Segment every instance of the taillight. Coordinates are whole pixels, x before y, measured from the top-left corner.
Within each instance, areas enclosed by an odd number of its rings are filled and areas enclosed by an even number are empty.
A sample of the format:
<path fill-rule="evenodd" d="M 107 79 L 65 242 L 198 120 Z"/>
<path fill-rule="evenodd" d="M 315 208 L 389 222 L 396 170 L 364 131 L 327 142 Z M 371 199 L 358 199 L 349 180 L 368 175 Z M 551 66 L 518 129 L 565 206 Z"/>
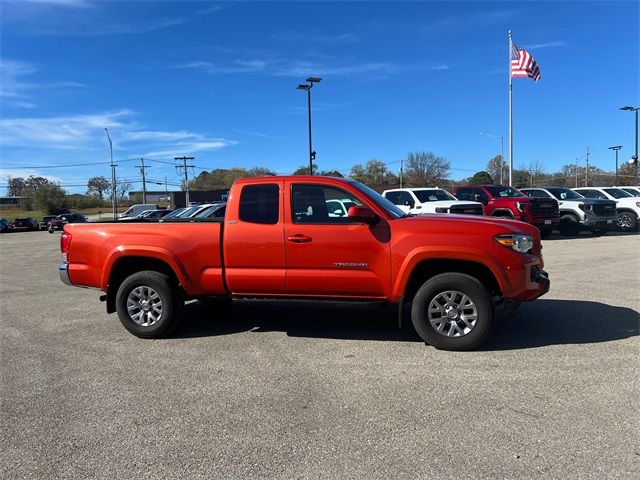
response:
<path fill-rule="evenodd" d="M 71 241 L 72 237 L 72 235 L 64 231 L 63 232 L 61 236 L 60 244 L 63 260 L 63 262 L 68 262 L 68 254 Z"/>

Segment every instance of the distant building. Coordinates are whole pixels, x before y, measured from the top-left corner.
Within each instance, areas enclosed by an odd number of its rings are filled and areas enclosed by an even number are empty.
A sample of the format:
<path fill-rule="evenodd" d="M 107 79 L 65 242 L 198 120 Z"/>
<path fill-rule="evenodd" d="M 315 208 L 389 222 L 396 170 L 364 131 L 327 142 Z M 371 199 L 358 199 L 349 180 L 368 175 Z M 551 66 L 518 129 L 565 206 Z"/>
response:
<path fill-rule="evenodd" d="M 184 191 L 171 191 L 167 192 L 163 191 L 146 191 L 146 203 L 153 204 L 168 202 L 170 203 L 170 208 L 180 208 L 185 207 L 185 197 L 186 195 Z M 220 189 L 218 190 L 190 191 L 190 202 L 195 203 L 209 203 L 225 201 L 229 193 L 229 189 Z M 142 203 L 142 191 L 130 191 L 128 194 L 129 202 L 134 203 Z"/>
<path fill-rule="evenodd" d="M 30 197 L 10 196 L 3 196 L 1 197 L 0 198 L 0 205 L 19 205 L 21 201 L 26 201 L 30 200 Z"/>
<path fill-rule="evenodd" d="M 217 190 L 191 191 L 189 193 L 189 201 L 197 203 L 211 203 L 215 202 L 226 201 L 229 193 L 229 189 L 221 189 Z M 171 193 L 171 208 L 181 208 L 186 206 L 186 192 L 181 191 Z"/>
<path fill-rule="evenodd" d="M 159 191 L 146 191 L 146 203 L 150 203 L 150 204 L 162 202 L 171 202 L 171 195 L 175 192 Z M 130 191 L 128 193 L 129 201 L 135 202 L 137 199 L 141 202 L 143 191 Z"/>

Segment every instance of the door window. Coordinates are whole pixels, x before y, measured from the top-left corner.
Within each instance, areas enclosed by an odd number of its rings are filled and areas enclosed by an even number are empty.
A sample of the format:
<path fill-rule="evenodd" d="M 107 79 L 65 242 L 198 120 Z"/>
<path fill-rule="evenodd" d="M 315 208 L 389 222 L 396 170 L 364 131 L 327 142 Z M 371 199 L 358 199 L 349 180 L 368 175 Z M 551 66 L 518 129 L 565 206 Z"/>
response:
<path fill-rule="evenodd" d="M 343 190 L 334 187 L 319 185 L 313 185 L 293 184 L 291 192 L 291 202 L 293 223 L 300 224 L 345 224 L 349 222 L 348 215 L 349 208 L 353 206 L 361 206 L 362 202 Z"/>

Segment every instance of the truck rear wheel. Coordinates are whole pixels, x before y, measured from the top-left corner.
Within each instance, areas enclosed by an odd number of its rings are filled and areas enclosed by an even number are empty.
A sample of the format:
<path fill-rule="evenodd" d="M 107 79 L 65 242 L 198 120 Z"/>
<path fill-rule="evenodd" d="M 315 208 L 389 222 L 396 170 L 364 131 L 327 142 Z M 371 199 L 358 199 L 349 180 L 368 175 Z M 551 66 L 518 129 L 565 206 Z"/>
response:
<path fill-rule="evenodd" d="M 124 327 L 135 336 L 142 338 L 161 338 L 167 335 L 176 328 L 180 321 L 183 304 L 182 299 L 167 275 L 154 271 L 142 271 L 131 275 L 124 280 L 118 289 L 116 297 L 116 310 L 119 318 Z"/>
<path fill-rule="evenodd" d="M 424 341 L 438 349 L 454 351 L 461 351 L 474 349 L 486 341 L 493 329 L 495 321 L 495 314 L 491 296 L 481 283 L 474 277 L 460 273 L 443 273 L 435 276 L 425 282 L 414 297 L 411 313 L 412 322 L 417 332 Z"/>

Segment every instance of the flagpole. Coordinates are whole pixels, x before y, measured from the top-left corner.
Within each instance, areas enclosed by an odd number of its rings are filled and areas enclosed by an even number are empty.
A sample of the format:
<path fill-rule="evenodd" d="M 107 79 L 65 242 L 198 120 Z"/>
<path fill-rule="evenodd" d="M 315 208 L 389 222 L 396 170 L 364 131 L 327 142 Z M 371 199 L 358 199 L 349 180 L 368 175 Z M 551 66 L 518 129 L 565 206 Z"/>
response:
<path fill-rule="evenodd" d="M 508 33 L 509 37 L 509 50 L 508 54 L 509 68 L 509 186 L 512 186 L 513 160 L 513 133 L 512 110 L 512 73 L 511 69 L 512 43 L 512 35 L 510 29 Z"/>

